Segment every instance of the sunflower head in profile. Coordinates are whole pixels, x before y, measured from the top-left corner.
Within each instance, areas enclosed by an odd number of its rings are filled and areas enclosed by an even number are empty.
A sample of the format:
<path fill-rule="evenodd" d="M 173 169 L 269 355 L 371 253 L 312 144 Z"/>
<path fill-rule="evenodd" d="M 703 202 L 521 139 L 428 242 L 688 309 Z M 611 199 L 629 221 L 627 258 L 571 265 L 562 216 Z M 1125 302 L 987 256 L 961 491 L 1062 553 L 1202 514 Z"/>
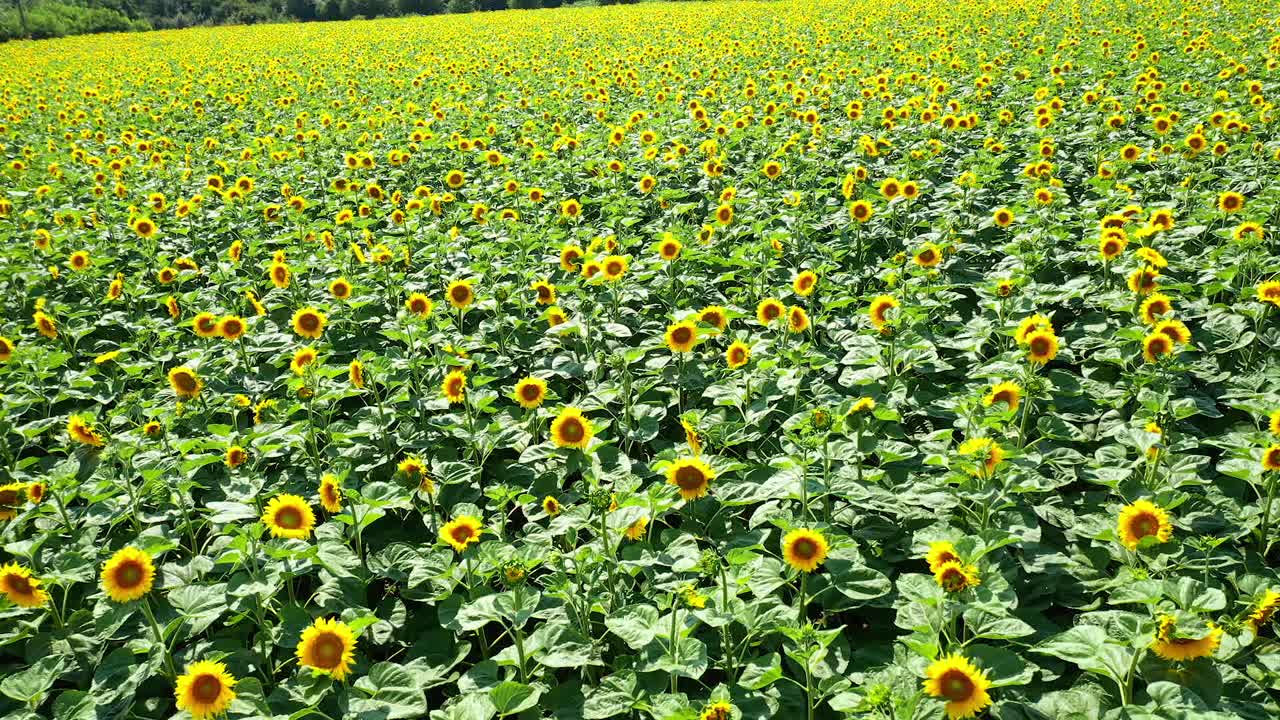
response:
<path fill-rule="evenodd" d="M 292 326 L 295 333 L 303 337 L 311 339 L 317 339 L 322 335 L 327 319 L 323 312 L 311 307 L 306 307 L 296 311 L 292 318 Z"/>
<path fill-rule="evenodd" d="M 976 437 L 965 440 L 960 446 L 957 452 L 960 456 L 973 461 L 974 467 L 969 470 L 970 474 L 980 477 L 990 477 L 1004 460 L 1005 452 L 997 442 L 988 437 Z"/>
<path fill-rule="evenodd" d="M 535 409 L 541 405 L 545 398 L 547 385 L 546 381 L 540 378 L 529 377 L 518 381 L 513 390 L 513 397 L 520 406 L 527 410 Z"/>
<path fill-rule="evenodd" d="M 555 286 L 546 280 L 539 280 L 532 283 L 530 287 L 534 291 L 536 303 L 540 305 L 551 305 L 555 304 L 557 296 Z"/>
<path fill-rule="evenodd" d="M 984 406 L 990 407 L 996 404 L 1004 404 L 1010 412 L 1018 410 L 1022 394 L 1021 388 L 1016 382 L 1005 381 L 991 387 L 983 399 Z"/>
<path fill-rule="evenodd" d="M 693 322 L 683 321 L 672 325 L 667 330 L 664 337 L 666 345 L 672 352 L 681 353 L 691 352 L 697 342 L 698 336 L 697 327 Z"/>
<path fill-rule="evenodd" d="M 442 393 L 449 402 L 454 404 L 461 403 L 465 400 L 467 380 L 465 373 L 459 369 L 455 369 L 447 374 L 442 384 Z"/>
<path fill-rule="evenodd" d="M 564 407 L 551 424 L 551 438 L 556 447 L 585 449 L 589 446 L 594 433 L 594 429 L 589 419 L 584 416 L 580 409 L 572 407 Z"/>
<path fill-rule="evenodd" d="M 321 506 L 329 513 L 339 513 L 342 508 L 343 492 L 341 482 L 337 476 L 330 474 L 324 474 L 321 479 L 318 490 L 319 497 Z"/>
<path fill-rule="evenodd" d="M 237 681 L 227 670 L 223 662 L 199 661 L 189 664 L 186 668 L 186 672 L 178 677 L 175 688 L 175 696 L 178 709 L 187 711 L 197 720 L 214 717 L 225 712 L 237 695 L 233 690 Z"/>
<path fill-rule="evenodd" d="M 709 465 L 697 458 L 682 458 L 671 463 L 666 470 L 667 483 L 677 488 L 682 498 L 687 501 L 692 501 L 707 495 L 710 483 L 715 477 L 715 472 Z"/>
<path fill-rule="evenodd" d="M 261 520 L 273 537 L 304 540 L 309 538 L 315 525 L 315 516 L 309 504 L 300 496 L 289 494 L 280 494 L 271 499 L 264 510 Z"/>
<path fill-rule="evenodd" d="M 884 328 L 892 321 L 889 316 L 889 312 L 894 309 L 899 307 L 899 302 L 893 297 L 889 295 L 880 295 L 872 300 L 868 310 L 869 317 L 873 325 L 877 328 Z"/>
<path fill-rule="evenodd" d="M 954 593 L 980 585 L 981 580 L 976 566 L 964 563 L 958 559 L 942 562 L 934 571 L 934 579 L 938 586 L 947 592 Z"/>
<path fill-rule="evenodd" d="M 155 569 L 151 556 L 145 552 L 133 547 L 124 547 L 117 551 L 104 565 L 101 575 L 101 584 L 104 591 L 111 600 L 120 603 L 124 603 L 139 599 L 151 590 L 155 576 Z"/>
<path fill-rule="evenodd" d="M 783 557 L 787 564 L 799 571 L 808 573 L 814 571 L 824 563 L 830 548 L 829 543 L 821 532 L 805 528 L 799 528 L 789 532 L 784 536 L 782 544 Z"/>
<path fill-rule="evenodd" d="M 104 438 L 94 427 L 90 420 L 80 415 L 73 415 L 68 418 L 67 433 L 72 439 L 81 444 L 90 446 L 99 447 L 104 444 Z"/>
<path fill-rule="evenodd" d="M 953 654 L 934 661 L 927 669 L 924 690 L 928 695 L 945 701 L 944 709 L 950 720 L 959 720 L 974 716 L 992 703 L 988 693 L 991 683 L 987 678 L 985 670 L 980 670 L 962 655 Z"/>
<path fill-rule="evenodd" d="M 1269 623 L 1276 611 L 1280 606 L 1280 593 L 1273 589 L 1268 588 L 1261 597 L 1253 606 L 1247 620 L 1255 634 L 1259 633 L 1262 627 Z"/>
<path fill-rule="evenodd" d="M 0 592 L 16 605 L 25 608 L 41 607 L 48 602 L 49 596 L 41 587 L 42 583 L 38 578 L 33 577 L 29 569 L 15 563 L 10 563 L 0 567 Z"/>
<path fill-rule="evenodd" d="M 343 681 L 352 669 L 357 639 L 349 626 L 337 619 L 318 618 L 303 631 L 296 652 L 299 665 L 312 669 L 315 673 L 328 675 L 337 681 Z"/>
<path fill-rule="evenodd" d="M 1149 647 L 1157 656 L 1170 661 L 1184 661 L 1213 655 L 1220 644 L 1223 631 L 1213 621 L 1179 624 L 1177 617 L 1166 614 L 1159 618 L 1155 636 Z"/>
<path fill-rule="evenodd" d="M 1119 514 L 1117 524 L 1117 535 L 1121 543 L 1131 550 L 1136 550 L 1144 538 L 1151 537 L 1160 543 L 1166 542 L 1172 537 L 1172 526 L 1168 513 L 1148 500 L 1140 499 L 1124 507 Z"/>
<path fill-rule="evenodd" d="M 479 519 L 468 515 L 462 515 L 449 522 L 442 527 L 439 534 L 440 540 L 451 547 L 457 552 L 464 552 L 471 543 L 478 541 L 483 531 L 483 526 Z"/>
<path fill-rule="evenodd" d="M 960 561 L 961 559 L 954 545 L 948 541 L 937 541 L 929 543 L 929 548 L 925 557 L 931 573 L 936 573 L 945 563 Z"/>

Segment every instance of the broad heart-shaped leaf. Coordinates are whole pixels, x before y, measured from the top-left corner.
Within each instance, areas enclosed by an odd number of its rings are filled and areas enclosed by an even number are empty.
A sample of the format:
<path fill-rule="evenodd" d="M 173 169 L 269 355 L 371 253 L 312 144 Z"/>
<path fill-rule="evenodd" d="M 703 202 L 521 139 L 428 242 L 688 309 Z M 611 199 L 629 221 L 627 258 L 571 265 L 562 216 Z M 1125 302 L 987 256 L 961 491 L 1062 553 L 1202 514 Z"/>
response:
<path fill-rule="evenodd" d="M 471 693 L 460 697 L 440 711 L 431 713 L 433 720 L 489 720 L 495 716 L 496 709 L 487 692 L 481 693 Z"/>
<path fill-rule="evenodd" d="M 1012 651 L 1003 648 L 973 643 L 965 648 L 964 654 L 981 668 L 987 670 L 993 687 L 1024 685 L 1031 683 L 1035 675 L 1036 666 L 1027 662 Z"/>
<path fill-rule="evenodd" d="M 696 638 L 687 637 L 681 639 L 678 645 L 678 652 L 674 654 L 662 643 L 650 644 L 638 669 L 645 672 L 656 671 L 695 679 L 699 678 L 706 672 L 709 665 L 706 645 Z"/>
<path fill-rule="evenodd" d="M 226 611 L 226 583 L 220 583 L 211 586 L 188 585 L 176 588 L 168 593 L 168 598 L 183 620 L 189 637 L 195 637 L 202 633 Z"/>
<path fill-rule="evenodd" d="M 974 607 L 965 611 L 963 616 L 965 625 L 976 639 L 1009 639 L 1033 635 L 1036 631 L 1031 625 L 1011 615 L 988 612 L 986 609 Z"/>
<path fill-rule="evenodd" d="M 868 601 L 888 594 L 893 588 L 891 581 L 881 573 L 860 563 L 847 560 L 832 559 L 826 564 L 830 572 L 829 580 L 840 593 L 851 599 L 858 601 Z"/>
<path fill-rule="evenodd" d="M 586 665 L 603 665 L 598 652 L 575 630 L 565 623 L 549 622 L 538 626 L 533 635 L 533 642 L 544 649 L 534 657 L 540 663 L 548 667 L 565 668 L 574 668 Z"/>
<path fill-rule="evenodd" d="M 1125 677 L 1132 662 L 1134 650 L 1111 642 L 1102 627 L 1091 625 L 1079 625 L 1049 639 L 1032 650 L 1036 652 L 1053 656 L 1075 664 L 1084 671 L 1102 675 L 1118 681 Z"/>
<path fill-rule="evenodd" d="M 104 705 L 111 704 L 135 692 L 143 681 L 159 672 L 163 660 L 159 652 L 153 652 L 143 656 L 136 655 L 125 648 L 118 648 L 110 653 L 96 669 L 90 691 L 98 703 Z"/>
<path fill-rule="evenodd" d="M 782 678 L 783 673 L 780 653 L 775 652 L 748 660 L 742 669 L 741 674 L 737 682 L 739 686 L 749 690 L 759 690 Z"/>
<path fill-rule="evenodd" d="M 659 611 L 651 605 L 631 605 L 610 613 L 605 620 L 606 627 L 625 642 L 632 650 L 640 650 L 650 643 L 659 631 L 658 625 Z"/>
<path fill-rule="evenodd" d="M 1221 610 L 1226 607 L 1226 598 L 1222 590 L 1215 588 L 1207 587 L 1197 579 L 1183 576 L 1175 580 L 1168 580 L 1165 584 L 1165 592 L 1176 601 L 1183 610 L 1195 613 L 1207 613 Z"/>
<path fill-rule="evenodd" d="M 55 700 L 53 704 L 53 720 L 97 720 L 99 706 L 92 695 L 88 692 L 71 690 L 61 693 Z"/>
<path fill-rule="evenodd" d="M 21 703 L 38 706 L 44 695 L 68 666 L 69 660 L 65 655 L 46 655 L 27 667 L 0 680 L 0 693 Z"/>
<path fill-rule="evenodd" d="M 351 698 L 349 708 L 352 713 L 374 712 L 390 720 L 419 717 L 427 712 L 427 703 L 424 691 L 415 674 L 404 666 L 389 662 L 380 662 L 370 668 L 368 674 L 355 681 L 354 688 L 368 694 L 368 697 Z"/>
<path fill-rule="evenodd" d="M 594 687 L 587 689 L 583 710 L 583 720 L 601 720 L 630 712 L 639 698 L 636 687 L 637 679 L 635 673 L 628 671 L 622 671 L 605 677 Z"/>
<path fill-rule="evenodd" d="M 516 714 L 534 706 L 543 692 L 543 688 L 538 685 L 528 685 L 511 681 L 507 681 L 489 690 L 489 697 L 500 717 Z"/>

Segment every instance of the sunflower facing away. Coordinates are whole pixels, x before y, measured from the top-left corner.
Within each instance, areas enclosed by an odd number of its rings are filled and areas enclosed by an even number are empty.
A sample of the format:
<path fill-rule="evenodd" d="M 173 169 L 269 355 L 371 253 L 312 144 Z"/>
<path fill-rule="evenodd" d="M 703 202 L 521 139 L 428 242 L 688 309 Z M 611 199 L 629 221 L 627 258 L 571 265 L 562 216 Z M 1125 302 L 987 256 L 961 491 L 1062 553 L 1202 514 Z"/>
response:
<path fill-rule="evenodd" d="M 924 690 L 928 695 L 946 701 L 945 710 L 950 720 L 958 720 L 974 716 L 992 703 L 988 693 L 991 683 L 987 678 L 985 670 L 980 670 L 966 658 L 955 653 L 941 658 L 931 663 L 927 670 L 927 678 L 924 682 Z"/>
<path fill-rule="evenodd" d="M 1159 543 L 1168 542 L 1172 534 L 1172 526 L 1167 512 L 1144 498 L 1122 508 L 1117 523 L 1117 534 L 1121 543 L 1131 550 L 1136 550 L 1141 540 L 1147 537 L 1155 537 Z"/>
<path fill-rule="evenodd" d="M 1162 615 L 1159 621 L 1159 625 L 1150 648 L 1155 654 L 1164 659 L 1172 661 L 1188 660 L 1210 656 L 1216 651 L 1220 643 L 1223 631 L 1211 621 L 1206 623 L 1204 628 L 1197 636 L 1191 637 L 1184 636 L 1178 631 L 1176 618 L 1170 615 Z"/>
<path fill-rule="evenodd" d="M 583 415 L 581 410 L 571 407 L 564 407 L 551 424 L 551 437 L 554 444 L 561 448 L 569 448 L 586 449 L 589 445 L 594 433 L 590 420 Z"/>
<path fill-rule="evenodd" d="M 216 716 L 225 712 L 236 696 L 233 688 L 237 682 L 222 662 L 200 661 L 187 665 L 185 673 L 177 678 L 175 689 L 175 696 L 178 709 L 187 711 L 197 720 Z"/>
<path fill-rule="evenodd" d="M 139 599 L 151 590 L 155 576 L 155 568 L 150 555 L 134 547 L 124 547 L 117 551 L 104 565 L 101 575 L 101 584 L 104 591 L 111 600 L 120 603 L 124 603 Z"/>
<path fill-rule="evenodd" d="M 308 503 L 300 496 L 289 494 L 281 494 L 272 498 L 268 503 L 261 518 L 273 537 L 304 540 L 309 538 L 315 523 L 314 513 Z"/>
<path fill-rule="evenodd" d="M 42 583 L 38 578 L 33 577 L 29 569 L 14 563 L 10 563 L 0 567 L 0 591 L 12 602 L 20 607 L 31 608 L 43 606 L 49 599 L 48 594 L 40 587 Z"/>
<path fill-rule="evenodd" d="M 478 541 L 483 531 L 482 525 L 479 519 L 466 515 L 462 515 L 449 522 L 441 528 L 439 535 L 441 541 L 450 546 L 459 553 L 463 552 L 472 543 Z"/>
<path fill-rule="evenodd" d="M 678 488 L 681 497 L 687 501 L 692 501 L 707 495 L 710 481 L 715 478 L 715 473 L 710 466 L 696 458 L 683 458 L 675 461 L 668 466 L 666 472 L 667 483 Z"/>
<path fill-rule="evenodd" d="M 818 531 L 805 528 L 799 528 L 791 531 L 784 536 L 782 546 L 784 560 L 793 568 L 806 573 L 812 572 L 825 562 L 829 549 L 829 544 L 823 535 Z"/>
<path fill-rule="evenodd" d="M 317 673 L 327 674 L 337 681 L 341 681 L 350 673 L 354 660 L 354 651 L 356 647 L 356 637 L 349 627 L 340 620 L 334 619 L 317 618 L 314 623 L 303 631 L 295 653 L 300 665 L 311 669 Z"/>

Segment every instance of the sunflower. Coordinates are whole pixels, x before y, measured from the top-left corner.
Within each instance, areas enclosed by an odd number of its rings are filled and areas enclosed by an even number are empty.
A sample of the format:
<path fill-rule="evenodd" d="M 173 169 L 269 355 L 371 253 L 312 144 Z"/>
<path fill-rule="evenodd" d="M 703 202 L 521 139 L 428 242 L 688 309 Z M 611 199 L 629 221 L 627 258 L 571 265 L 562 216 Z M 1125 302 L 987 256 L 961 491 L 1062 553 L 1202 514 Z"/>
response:
<path fill-rule="evenodd" d="M 287 265 L 281 262 L 273 262 L 269 267 L 268 276 L 272 283 L 276 288 L 285 289 L 289 287 L 290 283 L 291 274 Z"/>
<path fill-rule="evenodd" d="M 947 592 L 952 593 L 960 592 L 964 590 L 982 584 L 975 565 L 967 565 L 958 560 L 950 560 L 940 564 L 934 571 L 934 579 L 938 586 Z"/>
<path fill-rule="evenodd" d="M 451 306 L 457 309 L 464 309 L 474 302 L 475 296 L 471 280 L 453 280 L 447 287 L 446 294 L 449 302 Z"/>
<path fill-rule="evenodd" d="M 624 530 L 624 534 L 627 539 L 635 541 L 642 539 L 646 535 L 649 521 L 649 517 L 641 517 L 633 522 Z"/>
<path fill-rule="evenodd" d="M 668 235 L 657 244 L 657 251 L 661 259 L 669 262 L 678 259 L 683 248 L 682 242 Z"/>
<path fill-rule="evenodd" d="M 242 446 L 234 445 L 227 448 L 224 458 L 225 464 L 230 468 L 234 469 L 245 463 L 248 459 L 248 453 Z"/>
<path fill-rule="evenodd" d="M 772 298 L 766 298 L 757 305 L 756 314 L 757 319 L 760 324 L 767 326 L 782 316 L 785 312 L 785 307 L 779 300 Z"/>
<path fill-rule="evenodd" d="M 1016 382 L 1006 381 L 992 386 L 983 400 L 984 405 L 989 407 L 997 403 L 1003 403 L 1007 406 L 1009 411 L 1016 411 L 1019 406 L 1022 393 L 1021 387 Z"/>
<path fill-rule="evenodd" d="M 1114 260 L 1121 255 L 1127 246 L 1128 240 L 1124 231 L 1118 228 L 1104 230 L 1099 240 L 1099 253 L 1103 260 L 1108 261 Z"/>
<path fill-rule="evenodd" d="M 1021 345 L 1027 344 L 1028 337 L 1033 331 L 1040 330 L 1044 330 L 1053 331 L 1051 320 L 1046 316 L 1038 314 L 1033 315 L 1021 321 L 1014 335 L 1016 342 Z"/>
<path fill-rule="evenodd" d="M 1007 208 L 999 208 L 993 212 L 992 219 L 996 225 L 1003 228 L 1011 225 L 1015 219 L 1014 213 Z"/>
<path fill-rule="evenodd" d="M 341 511 L 343 496 L 342 487 L 339 479 L 331 474 L 324 474 L 321 479 L 318 490 L 320 504 L 328 513 L 337 513 Z"/>
<path fill-rule="evenodd" d="M 244 320 L 238 316 L 232 315 L 226 315 L 217 321 L 216 330 L 217 334 L 228 341 L 234 341 L 242 337 L 246 330 L 246 326 Z"/>
<path fill-rule="evenodd" d="M 309 538 L 315 525 L 315 515 L 306 500 L 296 495 L 288 494 L 281 494 L 272 498 L 268 503 L 260 519 L 274 537 L 305 540 Z"/>
<path fill-rule="evenodd" d="M 1270 413 L 1268 426 L 1270 431 L 1273 435 L 1280 436 L 1280 408 Z"/>
<path fill-rule="evenodd" d="M 818 278 L 817 274 L 809 270 L 805 270 L 795 276 L 792 283 L 793 291 L 798 295 L 805 297 L 810 296 L 814 291 L 817 284 Z"/>
<path fill-rule="evenodd" d="M 578 261 L 582 258 L 584 254 L 582 249 L 575 245 L 566 245 L 561 248 L 559 259 L 560 267 L 566 272 L 575 273 L 579 271 Z"/>
<path fill-rule="evenodd" d="M 179 710 L 186 710 L 197 720 L 216 716 L 224 713 L 237 695 L 232 689 L 238 681 L 228 673 L 224 662 L 200 661 L 187 665 L 185 673 L 177 678 L 175 690 L 176 703 Z"/>
<path fill-rule="evenodd" d="M 547 382 L 540 378 L 527 377 L 517 382 L 513 391 L 513 397 L 520 406 L 527 410 L 535 409 L 541 405 L 546 396 Z"/>
<path fill-rule="evenodd" d="M 1160 252 L 1150 247 L 1141 247 L 1135 252 L 1135 256 L 1145 264 L 1150 267 L 1158 269 L 1162 269 L 1168 267 L 1168 262 Z"/>
<path fill-rule="evenodd" d="M 184 366 L 171 369 L 168 373 L 168 382 L 179 399 L 193 399 L 199 395 L 203 387 L 203 383 L 194 370 Z"/>
<path fill-rule="evenodd" d="M 1206 622 L 1206 631 L 1199 637 L 1183 637 L 1178 634 L 1176 617 L 1169 615 L 1162 615 L 1159 620 L 1159 625 L 1154 638 L 1149 647 L 1157 656 L 1170 661 L 1190 660 L 1213 655 L 1220 644 L 1223 631 L 1213 622 Z"/>
<path fill-rule="evenodd" d="M 559 501 L 554 496 L 545 496 L 542 502 L 542 507 L 545 513 L 549 516 L 554 517 L 558 515 L 562 512 L 562 507 Z"/>
<path fill-rule="evenodd" d="M 429 317 L 433 309 L 434 304 L 431 299 L 422 293 L 412 293 L 405 302 L 406 309 L 411 313 L 420 317 Z"/>
<path fill-rule="evenodd" d="M 353 359 L 349 365 L 348 372 L 348 379 L 351 385 L 358 389 L 363 389 L 366 385 L 367 379 L 363 363 L 357 359 Z"/>
<path fill-rule="evenodd" d="M 17 507 L 21 504 L 23 495 L 28 489 L 26 485 L 22 483 L 11 483 L 0 485 L 0 520 L 10 520 L 16 517 L 16 513 Z"/>
<path fill-rule="evenodd" d="M 463 515 L 456 518 L 443 526 L 439 533 L 440 540 L 460 553 L 465 551 L 469 544 L 478 541 L 483 531 L 481 521 L 473 516 Z"/>
<path fill-rule="evenodd" d="M 1271 472 L 1280 471 L 1280 444 L 1273 444 L 1266 449 L 1263 453 L 1261 463 L 1264 471 L 1269 471 Z"/>
<path fill-rule="evenodd" d="M 101 434 L 95 429 L 90 421 L 81 415 L 70 415 L 66 428 L 68 435 L 73 439 L 81 444 L 98 447 L 104 445 L 104 440 Z"/>
<path fill-rule="evenodd" d="M 27 485 L 26 489 L 28 498 L 32 503 L 37 504 L 41 503 L 45 497 L 47 492 L 47 485 L 43 482 L 32 482 Z"/>
<path fill-rule="evenodd" d="M 1173 338 L 1166 334 L 1161 332 L 1154 332 L 1144 337 L 1142 342 L 1143 350 L 1143 355 L 1146 362 L 1153 363 L 1158 362 L 1162 356 L 1172 354 L 1175 348 L 1175 342 Z"/>
<path fill-rule="evenodd" d="M 150 555 L 132 546 L 121 548 L 104 565 L 101 575 L 101 584 L 104 591 L 111 600 L 120 603 L 125 603 L 141 598 L 152 589 L 155 576 L 155 568 Z"/>
<path fill-rule="evenodd" d="M 1191 339 L 1191 335 L 1190 331 L 1185 324 L 1178 320 L 1169 319 L 1159 322 L 1154 329 L 1154 333 L 1164 334 L 1178 344 L 1185 344 L 1189 343 Z"/>
<path fill-rule="evenodd" d="M 445 398 L 451 403 L 461 403 L 464 401 L 467 381 L 465 373 L 462 370 L 456 369 L 447 374 L 442 384 L 442 392 Z"/>
<path fill-rule="evenodd" d="M 89 252 L 83 250 L 75 252 L 69 257 L 68 266 L 74 271 L 81 271 L 87 268 L 91 263 Z"/>
<path fill-rule="evenodd" d="M 140 217 L 133 220 L 131 226 L 135 233 L 144 238 L 149 238 L 157 232 L 157 226 L 153 221 L 145 217 Z"/>
<path fill-rule="evenodd" d="M 208 312 L 201 312 L 194 317 L 191 324 L 193 330 L 197 336 L 204 338 L 210 338 L 218 336 L 218 318 L 214 313 Z"/>
<path fill-rule="evenodd" d="M 698 335 L 696 325 L 688 320 L 670 325 L 665 334 L 664 339 L 667 346 L 672 352 L 681 353 L 690 352 L 696 344 Z"/>
<path fill-rule="evenodd" d="M 731 720 L 733 707 L 729 702 L 719 701 L 708 706 L 699 716 L 699 720 Z"/>
<path fill-rule="evenodd" d="M 887 295 L 880 295 L 872 300 L 868 311 L 871 321 L 876 328 L 883 328 L 889 324 L 890 320 L 887 313 L 892 309 L 899 307 L 899 303 L 894 297 Z"/>
<path fill-rule="evenodd" d="M 667 483 L 678 488 L 682 498 L 687 501 L 692 501 L 707 495 L 710 481 L 715 478 L 715 473 L 706 463 L 696 458 L 686 458 L 677 460 L 669 465 L 666 471 Z"/>
<path fill-rule="evenodd" d="M 0 362 L 8 362 L 12 357 L 15 350 L 15 345 L 13 341 L 0 335 Z"/>
<path fill-rule="evenodd" d="M 987 691 L 991 686 L 985 670 L 980 670 L 966 658 L 957 654 L 952 654 L 931 662 L 926 672 L 927 678 L 924 682 L 924 691 L 932 697 L 946 700 L 945 711 L 950 720 L 958 720 L 974 716 L 990 705 L 992 701 Z"/>
<path fill-rule="evenodd" d="M 1035 330 L 1027 335 L 1026 342 L 1028 349 L 1028 361 L 1034 364 L 1045 364 L 1051 361 L 1056 357 L 1059 347 L 1059 341 L 1056 335 L 1050 330 Z"/>
<path fill-rule="evenodd" d="M 15 563 L 10 563 L 0 567 L 0 594 L 4 595 L 12 602 L 20 607 L 29 608 L 40 607 L 47 603 L 49 596 L 41 587 L 42 581 L 32 576 L 30 570 Z"/>
<path fill-rule="evenodd" d="M 416 456 L 407 456 L 397 466 L 397 471 L 411 480 L 416 480 L 426 476 L 426 469 L 422 460 Z"/>
<path fill-rule="evenodd" d="M 1228 191 L 1220 194 L 1218 198 L 1217 205 L 1218 209 L 1223 212 L 1229 214 L 1237 212 L 1243 208 L 1244 204 L 1244 197 L 1240 193 L 1232 191 Z"/>
<path fill-rule="evenodd" d="M 1141 540 L 1147 537 L 1154 537 L 1160 543 L 1166 542 L 1172 537 L 1172 526 L 1167 511 L 1144 499 L 1139 499 L 1121 510 L 1117 523 L 1117 534 L 1121 543 L 1131 550 L 1136 550 Z"/>
<path fill-rule="evenodd" d="M 941 250 L 933 243 L 927 242 L 913 255 L 913 261 L 917 266 L 928 268 L 935 267 L 941 262 L 942 256 Z"/>
<path fill-rule="evenodd" d="M 318 618 L 303 631 L 295 654 L 301 666 L 310 668 L 318 673 L 330 675 L 334 680 L 341 681 L 349 674 L 354 660 L 354 652 L 357 641 L 355 635 L 347 625 L 339 620 Z"/>
<path fill-rule="evenodd" d="M 353 287 L 347 279 L 341 277 L 334 280 L 329 284 L 328 289 L 332 297 L 339 300 L 346 300 L 352 295 Z"/>
<path fill-rule="evenodd" d="M 735 341 L 725 350 L 725 357 L 726 365 L 731 369 L 737 369 L 744 366 L 749 362 L 751 354 L 750 346 L 741 341 Z"/>
<path fill-rule="evenodd" d="M 34 324 L 39 334 L 47 338 L 54 339 L 58 338 L 58 331 L 56 321 L 51 317 L 42 311 L 37 310 L 33 315 Z"/>
<path fill-rule="evenodd" d="M 874 213 L 874 209 L 871 203 L 865 200 L 859 200 L 852 203 L 849 207 L 849 213 L 852 218 L 860 223 L 865 223 L 870 220 Z"/>
<path fill-rule="evenodd" d="M 727 313 L 723 307 L 717 305 L 713 305 L 702 309 L 697 316 L 698 321 L 714 327 L 719 331 L 723 331 L 727 326 L 729 321 Z"/>
<path fill-rule="evenodd" d="M 1260 302 L 1268 303 L 1280 307 L 1280 281 L 1266 281 L 1258 284 L 1256 288 L 1257 298 Z"/>
<path fill-rule="evenodd" d="M 551 437 L 554 444 L 561 448 L 571 448 L 586 449 L 589 445 L 594 433 L 590 420 L 584 416 L 579 408 L 569 407 L 564 407 L 551 424 Z"/>
<path fill-rule="evenodd" d="M 560 208 L 561 215 L 566 218 L 576 218 L 581 214 L 582 206 L 578 200 L 572 198 L 562 202 Z"/>
<path fill-rule="evenodd" d="M 726 203 L 719 205 L 715 212 L 715 220 L 721 225 L 727 225 L 732 222 L 734 215 L 734 211 L 732 205 Z"/>
<path fill-rule="evenodd" d="M 553 305 L 556 301 L 556 287 L 545 280 L 540 280 L 531 283 L 531 289 L 534 290 L 536 303 L 540 305 Z"/>
<path fill-rule="evenodd" d="M 1153 325 L 1157 324 L 1161 316 L 1172 312 L 1173 308 L 1170 298 L 1162 293 L 1156 292 L 1148 296 L 1143 302 L 1140 307 L 1140 314 L 1143 320 L 1146 324 Z"/>
<path fill-rule="evenodd" d="M 930 543 L 928 551 L 925 558 L 928 564 L 931 573 L 935 573 L 945 564 L 951 562 L 958 562 L 960 557 L 953 544 L 948 541 L 936 541 Z"/>
<path fill-rule="evenodd" d="M 306 368 L 315 362 L 318 357 L 317 351 L 311 347 L 308 346 L 297 349 L 291 359 L 290 365 L 292 372 L 296 375 L 302 375 L 306 372 Z"/>
<path fill-rule="evenodd" d="M 621 278 L 628 271 L 629 261 L 627 257 L 619 255 L 608 255 L 600 264 L 600 272 L 602 272 L 605 280 L 612 282 Z"/>
<path fill-rule="evenodd" d="M 327 319 L 323 313 L 314 308 L 306 307 L 296 311 L 292 318 L 292 325 L 294 332 L 300 336 L 311 339 L 318 339 L 322 335 Z"/>
<path fill-rule="evenodd" d="M 1159 271 L 1148 267 L 1143 267 L 1133 271 L 1128 277 L 1127 284 L 1130 290 L 1139 295 L 1147 295 L 1155 291 L 1159 288 L 1159 284 L 1158 280 L 1160 276 Z"/>
<path fill-rule="evenodd" d="M 998 443 L 987 437 L 976 437 L 964 441 L 958 449 L 959 455 L 966 457 L 972 456 L 979 464 L 978 469 L 969 471 L 973 474 L 983 477 L 989 477 L 1004 459 L 1004 451 Z"/>
<path fill-rule="evenodd" d="M 787 311 L 788 328 L 791 333 L 801 333 L 808 329 L 810 325 L 809 317 L 803 307 L 797 306 L 791 306 Z"/>
<path fill-rule="evenodd" d="M 816 570 L 826 559 L 829 549 L 829 544 L 825 537 L 818 531 L 805 528 L 800 528 L 789 532 L 783 537 L 782 548 L 784 560 L 794 569 L 807 573 Z"/>
<path fill-rule="evenodd" d="M 1259 633 L 1262 626 L 1269 622 L 1275 613 L 1280 607 L 1280 593 L 1269 588 L 1254 606 L 1247 620 L 1255 635 Z"/>

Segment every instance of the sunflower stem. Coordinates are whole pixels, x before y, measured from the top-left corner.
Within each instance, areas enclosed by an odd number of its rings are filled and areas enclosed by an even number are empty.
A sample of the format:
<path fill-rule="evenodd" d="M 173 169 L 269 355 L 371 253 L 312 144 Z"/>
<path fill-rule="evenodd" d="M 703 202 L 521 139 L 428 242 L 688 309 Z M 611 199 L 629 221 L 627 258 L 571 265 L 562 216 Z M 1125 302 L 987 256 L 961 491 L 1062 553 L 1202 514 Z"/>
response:
<path fill-rule="evenodd" d="M 177 675 L 160 627 L 150 606 L 150 602 L 148 598 L 144 597 L 141 604 L 143 611 L 149 622 L 155 638 L 155 642 L 160 648 L 168 676 L 175 679 Z"/>
<path fill-rule="evenodd" d="M 801 570 L 799 589 L 799 598 L 797 616 L 797 625 L 802 627 L 806 618 L 807 586 L 807 581 L 808 573 Z"/>

